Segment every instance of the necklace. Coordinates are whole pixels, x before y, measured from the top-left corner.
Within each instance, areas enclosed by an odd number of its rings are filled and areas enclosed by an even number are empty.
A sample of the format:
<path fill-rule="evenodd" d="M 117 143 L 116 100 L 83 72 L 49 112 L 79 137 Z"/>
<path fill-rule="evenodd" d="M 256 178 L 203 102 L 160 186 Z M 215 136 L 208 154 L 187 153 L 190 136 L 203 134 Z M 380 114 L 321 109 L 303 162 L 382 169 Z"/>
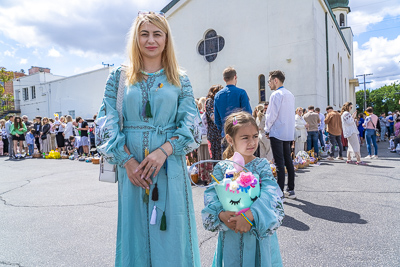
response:
<path fill-rule="evenodd" d="M 146 72 L 142 70 L 139 71 L 144 75 L 149 76 L 157 75 L 163 72 L 165 70 L 163 69 L 159 69 L 161 70 L 151 73 Z"/>

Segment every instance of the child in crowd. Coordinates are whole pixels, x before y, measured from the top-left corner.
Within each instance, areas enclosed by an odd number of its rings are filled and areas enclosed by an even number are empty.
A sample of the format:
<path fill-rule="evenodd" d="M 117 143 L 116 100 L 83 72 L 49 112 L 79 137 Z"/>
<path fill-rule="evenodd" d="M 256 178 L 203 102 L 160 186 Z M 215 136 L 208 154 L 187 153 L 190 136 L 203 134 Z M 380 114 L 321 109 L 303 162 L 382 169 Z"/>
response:
<path fill-rule="evenodd" d="M 217 245 L 212 266 L 282 266 L 282 262 L 276 230 L 281 225 L 284 215 L 283 205 L 281 199 L 282 193 L 272 173 L 268 160 L 264 158 L 258 158 L 253 155 L 258 146 L 259 131 L 255 119 L 249 114 L 245 112 L 239 112 L 230 114 L 226 119 L 224 128 L 226 135 L 225 139 L 229 145 L 224 154 L 224 159 L 231 159 L 236 151 L 243 156 L 245 168 L 253 174 L 257 174 L 261 182 L 261 192 L 259 197 L 250 198 L 253 202 L 247 211 L 234 212 L 225 210 L 217 194 L 214 186 L 208 188 L 204 194 L 205 207 L 202 211 L 203 224 L 206 230 L 219 232 Z M 213 174 L 218 181 L 223 181 L 226 171 L 233 170 L 234 164 L 223 160 L 215 166 Z M 232 203 L 233 198 L 230 203 L 235 206 L 239 200 Z"/>
<path fill-rule="evenodd" d="M 74 136 L 70 136 L 68 140 L 67 138 L 66 145 L 66 149 L 68 154 L 71 155 L 74 153 L 75 149 L 75 140 L 76 140 Z"/>
<path fill-rule="evenodd" d="M 27 158 L 32 158 L 32 156 L 34 152 L 34 145 L 35 139 L 34 135 L 35 133 L 35 129 L 30 129 L 32 130 L 28 131 L 25 138 L 26 138 L 26 142 L 28 147 L 28 154 Z"/>

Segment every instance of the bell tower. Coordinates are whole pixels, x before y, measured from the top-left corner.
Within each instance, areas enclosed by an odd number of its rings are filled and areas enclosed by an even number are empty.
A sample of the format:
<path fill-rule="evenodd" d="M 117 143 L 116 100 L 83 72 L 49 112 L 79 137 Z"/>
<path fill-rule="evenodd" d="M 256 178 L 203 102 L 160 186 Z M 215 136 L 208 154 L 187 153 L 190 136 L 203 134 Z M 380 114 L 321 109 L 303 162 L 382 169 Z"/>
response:
<path fill-rule="evenodd" d="M 348 6 L 349 2 L 349 0 L 328 0 L 328 1 L 333 12 L 338 23 L 341 28 L 345 28 L 348 27 L 347 20 L 347 14 L 350 13 L 350 7 Z"/>

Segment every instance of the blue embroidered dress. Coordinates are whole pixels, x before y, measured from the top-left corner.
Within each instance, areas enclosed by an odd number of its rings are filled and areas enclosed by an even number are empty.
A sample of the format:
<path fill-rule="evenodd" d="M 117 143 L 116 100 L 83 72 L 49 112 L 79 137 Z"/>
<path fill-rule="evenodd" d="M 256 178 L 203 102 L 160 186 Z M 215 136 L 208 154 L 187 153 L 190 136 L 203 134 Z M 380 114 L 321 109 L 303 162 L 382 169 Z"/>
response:
<path fill-rule="evenodd" d="M 205 207 L 202 211 L 203 224 L 205 229 L 214 232 L 219 230 L 217 245 L 212 266 L 220 267 L 225 266 L 233 267 L 240 266 L 253 266 L 257 267 L 282 266 L 282 263 L 276 230 L 281 225 L 284 215 L 283 204 L 277 192 L 279 187 L 275 179 L 272 174 L 269 162 L 263 158 L 256 158 L 244 166 L 253 174 L 258 174 L 261 180 L 261 193 L 259 198 L 255 200 L 250 209 L 254 218 L 254 224 L 250 231 L 244 234 L 236 233 L 227 227 L 218 217 L 219 213 L 224 210 L 215 190 L 214 187 L 210 187 L 206 190 L 204 195 Z M 233 164 L 229 162 L 220 162 L 215 166 L 213 174 L 220 181 L 222 181 L 226 170 L 233 169 Z"/>
<path fill-rule="evenodd" d="M 187 76 L 181 76 L 181 89 L 169 83 L 163 70 L 134 85 L 125 86 L 125 95 L 123 101 L 123 110 L 124 126 L 121 132 L 118 125 L 119 119 L 116 104 L 121 68 L 117 68 L 110 75 L 107 82 L 102 103 L 96 123 L 102 125 L 101 130 L 96 130 L 96 144 L 99 151 L 110 163 L 118 165 L 118 222 L 115 266 L 200 266 L 200 257 L 190 182 L 188 176 L 185 158 L 186 154 L 199 146 L 201 140 L 198 126 L 201 121 L 194 99 L 191 85 Z M 139 163 L 143 161 L 146 147 L 151 153 L 167 141 L 173 146 L 173 152 L 164 165 L 150 187 L 150 198 L 148 204 L 143 201 L 145 190 L 132 184 L 129 179 L 123 166 L 129 158 L 128 154 L 124 151 L 124 144 Z M 148 100 L 150 102 L 152 118 L 143 117 L 142 111 Z M 160 231 L 161 218 L 164 212 L 166 216 L 166 231 Z M 156 183 L 158 187 L 158 201 L 153 201 L 151 195 Z M 153 208 L 157 214 L 156 224 L 150 224 Z M 169 139 L 174 136 L 179 138 L 175 140 Z"/>

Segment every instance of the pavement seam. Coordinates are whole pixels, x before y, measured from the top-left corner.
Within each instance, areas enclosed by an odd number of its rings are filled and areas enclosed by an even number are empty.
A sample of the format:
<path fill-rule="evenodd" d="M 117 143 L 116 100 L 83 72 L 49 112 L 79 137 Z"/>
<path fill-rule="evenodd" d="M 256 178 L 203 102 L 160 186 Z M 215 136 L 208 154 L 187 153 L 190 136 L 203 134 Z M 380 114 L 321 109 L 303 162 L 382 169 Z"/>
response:
<path fill-rule="evenodd" d="M 217 237 L 218 233 L 219 232 L 216 233 L 212 236 L 211 236 L 200 242 L 199 247 L 200 248 L 203 244 L 204 243 L 210 240 L 215 237 Z"/>
<path fill-rule="evenodd" d="M 2 261 L 0 261 L 0 264 L 4 265 L 15 266 L 23 267 L 24 266 L 19 263 L 14 263 Z"/>

